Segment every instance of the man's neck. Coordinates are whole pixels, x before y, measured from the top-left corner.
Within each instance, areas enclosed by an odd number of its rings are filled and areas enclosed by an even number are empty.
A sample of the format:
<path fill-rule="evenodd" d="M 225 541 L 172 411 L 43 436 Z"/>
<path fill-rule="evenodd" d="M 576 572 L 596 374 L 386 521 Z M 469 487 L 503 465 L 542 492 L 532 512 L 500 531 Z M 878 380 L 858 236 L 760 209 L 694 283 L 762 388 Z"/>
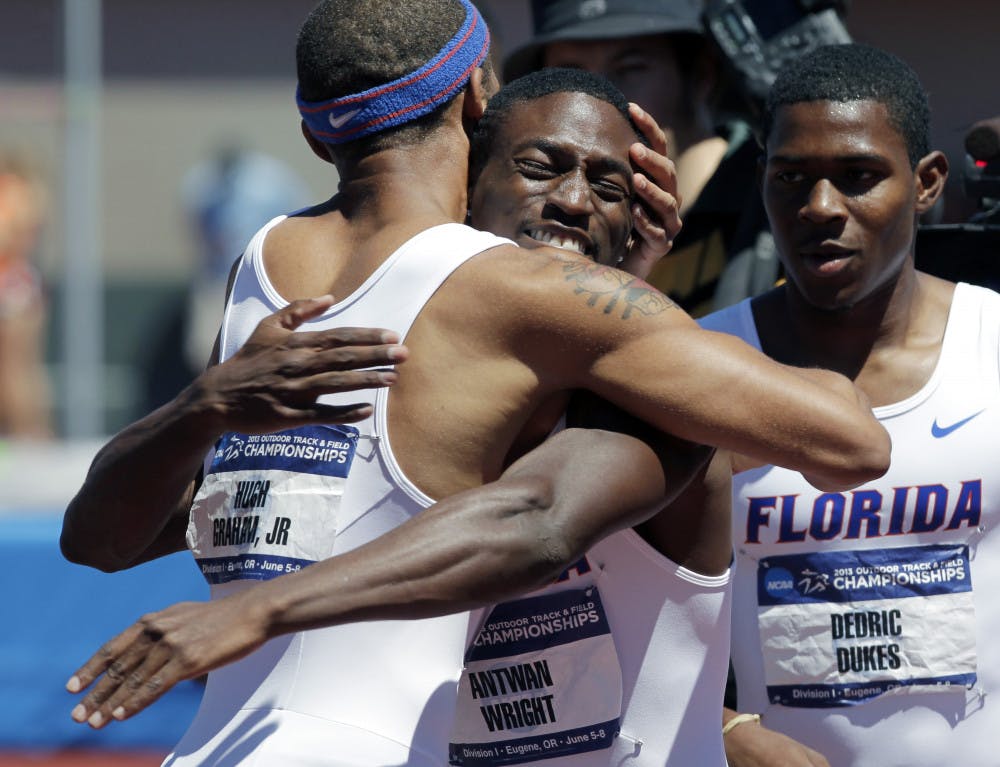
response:
<path fill-rule="evenodd" d="M 348 167 L 339 167 L 341 175 L 336 198 L 337 208 L 352 227 L 369 227 L 375 230 L 398 225 L 408 226 L 407 222 L 431 220 L 435 223 L 460 222 L 464 220 L 467 203 L 467 153 L 441 141 L 427 141 L 417 147 L 411 146 L 382 151 L 364 158 Z"/>
<path fill-rule="evenodd" d="M 788 284 L 754 301 L 754 314 L 764 351 L 779 361 L 798 366 L 824 368 L 838 371 L 856 381 L 876 406 L 899 401 L 919 390 L 930 376 L 939 355 L 950 304 L 951 284 L 917 273 L 909 261 L 895 280 L 853 305 L 837 311 L 822 310 L 810 305 Z"/>

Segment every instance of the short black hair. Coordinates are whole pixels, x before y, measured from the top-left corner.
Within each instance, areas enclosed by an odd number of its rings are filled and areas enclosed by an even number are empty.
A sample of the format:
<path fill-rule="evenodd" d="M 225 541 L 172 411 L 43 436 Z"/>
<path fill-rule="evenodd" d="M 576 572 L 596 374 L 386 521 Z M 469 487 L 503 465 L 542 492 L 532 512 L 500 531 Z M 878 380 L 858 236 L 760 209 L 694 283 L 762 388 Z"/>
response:
<path fill-rule="evenodd" d="M 461 27 L 466 17 L 465 7 L 457 0 L 322 0 L 307 17 L 299 32 L 296 49 L 298 85 L 301 98 L 310 102 L 322 102 L 361 92 L 398 79 L 420 68 L 436 55 Z M 377 148 L 418 141 L 437 125 L 444 110 L 440 107 L 431 113 L 404 125 L 343 145 L 350 152 L 367 152 Z"/>
<path fill-rule="evenodd" d="M 767 98 L 761 125 L 762 140 L 765 147 L 774 125 L 776 111 L 780 106 L 812 101 L 828 101 L 841 102 L 869 100 L 883 104 L 888 112 L 890 123 L 904 140 L 912 168 L 930 151 L 930 108 L 927 94 L 914 70 L 896 56 L 878 48 L 854 43 L 823 46 L 792 61 L 780 70 Z"/>
<path fill-rule="evenodd" d="M 616 108 L 635 131 L 638 142 L 649 143 L 629 113 L 629 102 L 619 89 L 604 77 L 581 69 L 549 67 L 532 72 L 506 84 L 490 100 L 484 114 L 477 124 L 471 140 L 469 177 L 470 183 L 474 183 L 488 160 L 498 133 L 513 106 L 558 93 L 581 93 L 606 102 Z"/>

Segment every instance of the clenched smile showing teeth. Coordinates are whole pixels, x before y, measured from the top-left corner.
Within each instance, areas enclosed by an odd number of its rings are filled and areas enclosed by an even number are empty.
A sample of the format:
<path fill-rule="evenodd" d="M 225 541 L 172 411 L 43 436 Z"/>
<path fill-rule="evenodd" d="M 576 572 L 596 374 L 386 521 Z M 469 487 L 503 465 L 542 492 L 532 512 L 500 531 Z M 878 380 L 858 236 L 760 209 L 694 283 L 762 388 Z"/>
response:
<path fill-rule="evenodd" d="M 572 251 L 582 255 L 588 255 L 588 244 L 580 238 L 567 233 L 558 234 L 538 229 L 528 229 L 524 232 L 530 238 L 546 245 Z"/>

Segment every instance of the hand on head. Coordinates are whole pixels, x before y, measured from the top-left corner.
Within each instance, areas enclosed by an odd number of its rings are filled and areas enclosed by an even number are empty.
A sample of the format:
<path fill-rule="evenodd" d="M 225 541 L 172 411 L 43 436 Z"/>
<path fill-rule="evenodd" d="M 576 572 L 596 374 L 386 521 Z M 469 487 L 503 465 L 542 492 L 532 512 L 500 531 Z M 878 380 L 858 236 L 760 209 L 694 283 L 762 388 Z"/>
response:
<path fill-rule="evenodd" d="M 677 191 L 677 177 L 673 161 L 666 156 L 666 138 L 664 132 L 652 117 L 635 103 L 630 103 L 630 114 L 649 142 L 648 147 L 637 141 L 630 149 L 630 158 L 643 172 L 635 173 L 633 180 L 638 200 L 632 206 L 634 234 L 627 253 L 619 267 L 643 280 L 661 258 L 669 253 L 682 224 L 679 214 L 681 200 Z"/>

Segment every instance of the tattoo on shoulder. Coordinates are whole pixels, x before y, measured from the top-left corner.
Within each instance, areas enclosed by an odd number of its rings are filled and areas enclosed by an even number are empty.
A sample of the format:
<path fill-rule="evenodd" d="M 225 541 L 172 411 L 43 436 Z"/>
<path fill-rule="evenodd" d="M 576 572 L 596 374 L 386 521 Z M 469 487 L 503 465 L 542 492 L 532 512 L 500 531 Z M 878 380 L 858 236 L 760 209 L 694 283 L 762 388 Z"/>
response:
<path fill-rule="evenodd" d="M 588 306 L 600 308 L 605 314 L 611 314 L 621 308 L 621 319 L 628 319 L 635 313 L 646 315 L 654 315 L 668 309 L 677 309 L 677 304 L 658 290 L 642 280 L 617 269 L 594 263 L 584 263 L 576 260 L 562 264 L 562 268 L 568 283 L 572 284 L 575 294 L 588 296 L 587 302 Z"/>

